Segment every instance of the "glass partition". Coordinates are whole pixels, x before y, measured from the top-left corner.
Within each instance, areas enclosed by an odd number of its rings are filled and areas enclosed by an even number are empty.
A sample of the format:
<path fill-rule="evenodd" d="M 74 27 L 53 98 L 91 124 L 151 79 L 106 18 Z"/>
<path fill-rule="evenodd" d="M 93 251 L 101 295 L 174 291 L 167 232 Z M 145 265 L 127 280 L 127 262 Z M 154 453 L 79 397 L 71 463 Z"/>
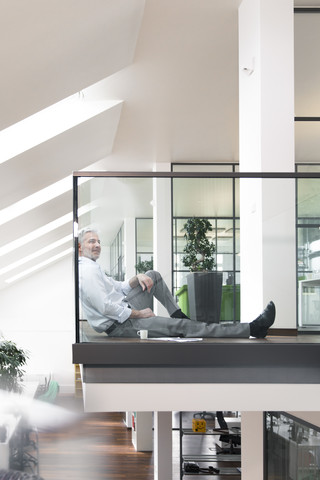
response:
<path fill-rule="evenodd" d="M 88 227 L 98 235 L 100 244 L 94 247 L 97 261 L 104 274 L 118 281 L 128 280 L 137 274 L 156 267 L 165 277 L 170 290 L 182 311 L 189 317 L 187 279 L 190 270 L 183 261 L 186 246 L 185 225 L 188 219 L 205 219 L 212 226 L 205 236 L 214 245 L 214 269 L 222 275 L 221 303 L 218 322 L 240 322 L 240 288 L 250 288 L 253 296 L 261 279 L 272 290 L 276 278 L 282 277 L 281 290 L 285 291 L 289 278 L 295 282 L 296 276 L 298 313 L 297 324 L 301 329 L 316 329 L 320 324 L 318 317 L 320 302 L 320 171 L 311 165 L 311 172 L 305 165 L 299 172 L 288 174 L 247 174 L 238 172 L 234 166 L 224 172 L 220 170 L 208 172 L 122 173 L 92 172 L 75 174 L 74 203 L 75 238 L 75 281 L 77 341 L 103 341 L 103 335 L 87 323 L 87 316 L 79 297 L 79 249 L 78 234 Z M 292 250 L 290 274 L 284 261 L 289 246 Z"/>
<path fill-rule="evenodd" d="M 286 413 L 282 412 L 266 412 L 265 417 L 265 433 L 266 443 L 265 454 L 266 480 L 320 480 L 320 428 L 305 422 Z"/>
<path fill-rule="evenodd" d="M 297 260 L 298 292 L 299 296 L 298 301 L 299 309 L 298 320 L 298 324 L 300 328 L 320 327 L 319 309 L 320 307 L 320 178 L 300 178 L 297 181 Z M 297 165 L 298 172 L 320 172 L 320 166 L 314 165 Z"/>
<path fill-rule="evenodd" d="M 220 318 L 220 322 L 240 321 L 240 231 L 239 208 L 239 180 L 231 178 L 174 178 L 172 184 L 173 200 L 173 291 L 182 301 L 185 294 L 189 269 L 183 264 L 184 250 L 186 246 L 185 224 L 190 217 L 207 219 L 210 223 L 212 230 L 206 235 L 215 246 L 214 261 L 217 270 L 222 273 L 222 294 Z"/>
<path fill-rule="evenodd" d="M 123 281 L 132 277 L 137 273 L 137 266 L 143 262 L 152 262 L 153 253 L 152 235 L 153 199 L 153 178 L 142 178 L 108 177 L 98 176 L 96 177 L 78 177 L 78 186 L 75 193 L 76 206 L 75 219 L 78 232 L 88 229 L 93 230 L 99 238 L 100 244 L 100 252 L 97 262 L 105 275 L 109 276 L 118 281 Z M 99 341 L 101 334 L 97 332 L 88 324 L 85 311 L 81 302 L 79 288 L 76 288 L 76 311 L 78 315 L 78 341 Z M 76 287 L 79 287 L 79 270 L 75 279 Z M 80 257 L 77 250 L 76 257 Z"/>
<path fill-rule="evenodd" d="M 149 270 L 153 269 L 153 218 L 136 218 L 136 263 L 135 267 L 136 269 L 136 273 L 144 273 Z"/>

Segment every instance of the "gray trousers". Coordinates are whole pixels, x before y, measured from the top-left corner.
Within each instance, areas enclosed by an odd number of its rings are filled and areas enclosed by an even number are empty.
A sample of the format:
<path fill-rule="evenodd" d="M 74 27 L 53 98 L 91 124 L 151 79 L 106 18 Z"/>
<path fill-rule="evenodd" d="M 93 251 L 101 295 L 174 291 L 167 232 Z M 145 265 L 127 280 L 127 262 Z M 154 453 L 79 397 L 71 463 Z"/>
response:
<path fill-rule="evenodd" d="M 169 337 L 187 337 L 191 338 L 199 337 L 204 338 L 208 337 L 233 338 L 249 338 L 250 334 L 250 328 L 248 323 L 241 323 L 224 325 L 222 324 L 208 324 L 201 322 L 185 319 L 157 316 L 147 318 L 129 319 L 119 325 L 111 332 L 110 336 L 115 337 L 121 337 L 138 338 L 137 331 L 144 329 L 148 330 L 148 334 L 149 338 Z M 169 316 L 179 309 L 178 305 L 175 301 L 166 284 L 159 273 L 153 270 L 145 273 L 152 278 L 154 284 L 150 292 L 143 291 L 140 285 L 132 290 L 128 295 L 126 299 L 131 307 L 137 310 L 141 310 L 145 308 L 152 308 L 154 296 L 167 309 Z"/>

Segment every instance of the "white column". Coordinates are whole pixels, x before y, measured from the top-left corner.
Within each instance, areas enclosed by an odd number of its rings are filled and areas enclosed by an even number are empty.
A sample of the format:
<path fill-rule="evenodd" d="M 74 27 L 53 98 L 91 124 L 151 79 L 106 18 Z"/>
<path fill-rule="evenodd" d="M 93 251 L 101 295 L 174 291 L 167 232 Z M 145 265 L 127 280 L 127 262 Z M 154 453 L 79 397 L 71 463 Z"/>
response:
<path fill-rule="evenodd" d="M 171 194 L 171 180 L 166 178 L 154 178 L 153 183 L 153 230 L 154 252 L 154 269 L 160 272 L 162 276 L 171 291 L 172 285 L 172 227 Z M 157 315 L 162 315 L 167 316 L 168 314 L 164 307 L 156 302 L 154 310 Z M 168 171 L 169 167 L 169 164 L 164 164 L 164 171 Z"/>
<path fill-rule="evenodd" d="M 241 412 L 241 465 L 242 471 L 241 478 L 244 480 L 263 480 L 264 476 L 263 451 L 263 412 Z"/>
<path fill-rule="evenodd" d="M 154 480 L 172 480 L 172 412 L 154 412 Z"/>
<path fill-rule="evenodd" d="M 164 178 L 155 178 L 153 181 L 153 230 L 154 252 L 154 268 L 159 271 L 171 291 L 172 285 L 172 231 L 171 184 L 171 180 Z M 172 412 L 154 412 L 154 480 L 170 480 L 172 477 Z M 168 315 L 163 306 L 158 303 L 154 305 L 154 312 L 159 315 Z M 156 166 L 155 170 L 170 171 L 170 164 L 165 163 Z"/>
<path fill-rule="evenodd" d="M 135 241 L 136 235 L 135 228 L 136 230 L 135 222 L 135 218 L 131 217 L 132 218 L 125 218 L 124 221 L 124 240 L 123 238 L 124 246 L 125 272 L 125 279 L 127 280 L 133 277 L 136 273 L 135 269 L 136 259 L 136 248 Z"/>
<path fill-rule="evenodd" d="M 294 71 L 293 0 L 243 0 L 239 8 L 239 84 L 240 168 L 241 172 L 251 171 L 262 172 L 294 172 Z M 295 195 L 294 180 L 265 180 L 241 179 L 240 184 L 241 272 L 241 321 L 248 321 L 255 317 L 270 299 L 274 300 L 277 309 L 276 328 L 296 328 L 296 286 L 295 219 Z"/>
<path fill-rule="evenodd" d="M 132 217 L 124 219 L 124 248 L 125 270 L 125 279 L 128 280 L 133 277 L 136 273 L 135 267 L 136 261 L 136 241 L 135 243 L 136 235 L 136 227 L 135 218 Z M 132 428 L 132 412 L 128 410 L 125 414 L 125 423 L 128 428 Z"/>
<path fill-rule="evenodd" d="M 152 451 L 153 449 L 152 419 L 152 412 L 142 412 L 136 411 L 132 413 L 132 441 L 134 446 L 137 451 Z"/>

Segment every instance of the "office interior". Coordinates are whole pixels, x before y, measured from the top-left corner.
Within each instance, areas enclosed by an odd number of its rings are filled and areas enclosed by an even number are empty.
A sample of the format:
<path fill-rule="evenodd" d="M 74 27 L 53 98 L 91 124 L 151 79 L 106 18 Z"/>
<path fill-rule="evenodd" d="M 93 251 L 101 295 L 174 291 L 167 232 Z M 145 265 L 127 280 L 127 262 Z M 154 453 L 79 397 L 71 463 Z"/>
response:
<path fill-rule="evenodd" d="M 233 292 L 232 318 L 226 306 L 224 321 L 254 317 L 271 297 L 278 304 L 275 329 L 295 332 L 294 342 L 311 334 L 313 343 L 318 342 L 317 306 L 310 297 L 317 299 L 317 283 L 304 283 L 305 294 L 299 303 L 298 282 L 317 281 L 318 204 L 318 179 L 311 176 L 319 172 L 319 63 L 316 46 L 319 40 L 319 1 L 213 0 L 143 0 L 98 2 L 94 6 L 85 1 L 43 3 L 35 0 L 23 4 L 15 1 L 2 5 L 3 60 L 1 98 L 1 231 L 0 290 L 2 335 L 30 352 L 26 373 L 28 378 L 50 377 L 60 385 L 60 395 L 75 395 L 75 375 L 71 347 L 75 340 L 75 325 L 72 171 L 168 172 L 181 170 L 192 172 L 307 172 L 312 178 L 284 179 L 283 192 L 247 186 L 251 194 L 239 199 L 238 207 L 260 216 L 259 221 L 287 235 L 284 251 L 268 243 L 270 229 L 263 230 L 258 243 L 239 226 L 242 211 L 231 213 L 205 212 L 205 216 L 216 222 L 217 231 L 233 223 L 232 249 L 222 253 L 233 259 L 225 269 L 224 285 L 241 285 L 241 305 L 237 311 L 237 291 Z M 154 412 L 156 479 L 170 478 L 170 451 L 164 447 L 172 427 L 171 411 L 224 411 L 241 412 L 242 434 L 242 477 L 248 480 L 265 478 L 264 412 L 270 412 L 267 424 L 281 426 L 293 418 L 315 437 L 319 427 L 318 384 L 255 384 L 173 385 L 118 385 L 109 411 Z M 166 248 L 163 252 L 152 249 L 154 258 L 173 288 L 178 289 L 183 276 L 173 264 L 173 222 L 161 229 Z M 161 205 L 165 207 L 173 192 L 165 184 Z M 296 225 L 296 197 L 301 196 L 301 221 Z M 175 214 L 175 226 L 191 213 Z M 283 216 L 277 219 L 275 213 L 281 204 Z M 238 250 L 237 238 L 241 240 L 241 257 Z M 245 227 L 254 231 L 255 222 Z M 110 390 L 105 386 L 105 394 L 108 399 Z"/>

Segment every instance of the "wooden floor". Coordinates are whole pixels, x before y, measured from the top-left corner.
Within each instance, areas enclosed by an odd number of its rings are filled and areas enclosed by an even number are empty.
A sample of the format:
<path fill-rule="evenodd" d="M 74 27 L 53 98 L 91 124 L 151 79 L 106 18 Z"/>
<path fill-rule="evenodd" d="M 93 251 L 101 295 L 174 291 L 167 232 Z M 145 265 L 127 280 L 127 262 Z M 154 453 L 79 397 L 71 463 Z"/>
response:
<path fill-rule="evenodd" d="M 102 479 L 115 480 L 123 479 L 142 480 L 153 480 L 153 454 L 148 452 L 136 452 L 131 442 L 131 430 L 127 429 L 123 422 L 123 415 L 119 413 L 94 413 L 83 415 L 77 424 L 63 432 L 39 433 L 39 452 L 40 476 L 45 480 L 98 480 Z M 81 410 L 79 403 L 76 409 Z M 68 400 L 69 406 L 74 406 Z M 66 404 L 65 399 L 61 404 Z"/>
<path fill-rule="evenodd" d="M 39 444 L 40 476 L 45 480 L 150 480 L 154 479 L 153 452 L 136 452 L 131 441 L 131 430 L 124 425 L 122 413 L 93 413 L 81 415 L 78 423 L 65 431 L 45 433 L 39 433 Z M 179 460 L 180 456 L 179 446 L 178 416 L 173 420 L 173 475 L 172 480 L 180 480 Z M 82 400 L 71 397 L 60 397 L 59 401 L 60 405 L 82 413 Z M 209 439 L 203 439 L 200 446 L 206 453 L 210 453 Z M 187 441 L 186 448 L 194 452 L 194 446 L 190 444 L 190 437 Z M 240 476 L 227 476 L 228 480 L 240 480 Z M 205 480 L 212 477 L 212 475 L 200 476 Z M 215 475 L 215 480 L 223 480 L 219 475 Z M 195 448 L 199 448 L 198 443 Z"/>

